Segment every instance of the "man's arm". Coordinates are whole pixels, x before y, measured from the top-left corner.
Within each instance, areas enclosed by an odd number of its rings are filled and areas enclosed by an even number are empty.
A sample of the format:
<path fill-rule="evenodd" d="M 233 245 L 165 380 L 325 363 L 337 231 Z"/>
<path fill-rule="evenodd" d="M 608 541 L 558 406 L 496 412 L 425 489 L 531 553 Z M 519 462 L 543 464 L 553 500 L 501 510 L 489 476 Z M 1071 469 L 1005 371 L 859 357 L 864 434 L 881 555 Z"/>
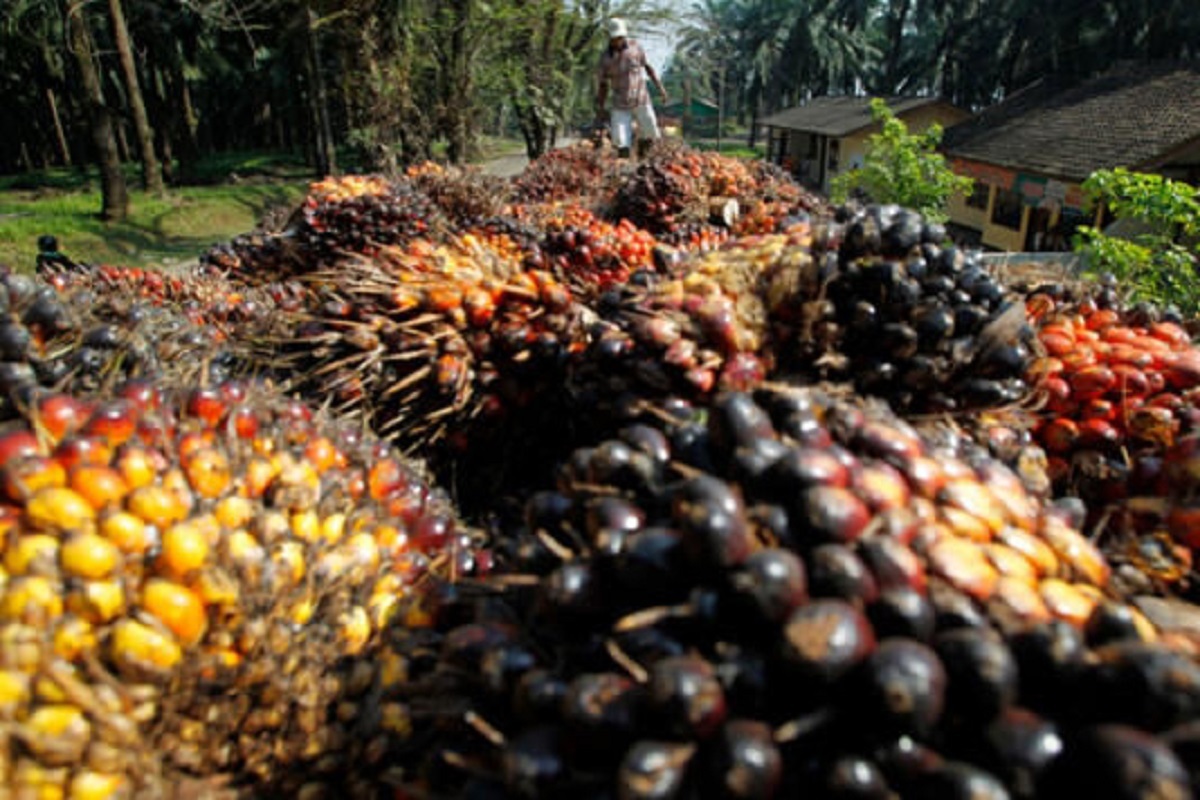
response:
<path fill-rule="evenodd" d="M 665 88 L 654 69 L 647 60 L 644 65 L 649 78 L 660 94 L 661 100 L 665 106 L 668 102 L 668 95 Z"/>

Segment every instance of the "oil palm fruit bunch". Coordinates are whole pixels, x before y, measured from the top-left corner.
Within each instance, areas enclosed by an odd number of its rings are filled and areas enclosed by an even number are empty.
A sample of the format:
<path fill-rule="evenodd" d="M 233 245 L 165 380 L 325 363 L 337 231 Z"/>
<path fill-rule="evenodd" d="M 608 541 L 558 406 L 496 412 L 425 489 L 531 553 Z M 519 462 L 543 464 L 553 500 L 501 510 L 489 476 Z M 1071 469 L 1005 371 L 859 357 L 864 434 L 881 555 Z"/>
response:
<path fill-rule="evenodd" d="M 620 163 L 608 153 L 587 143 L 578 143 L 568 147 L 551 150 L 529 163 L 513 183 L 514 200 L 524 203 L 541 203 L 574 200 L 590 206 L 610 194 L 610 188 L 618 179 Z"/>
<path fill-rule="evenodd" d="M 201 258 L 202 265 L 212 272 L 236 278 L 252 285 L 259 285 L 300 275 L 329 264 L 347 254 L 371 253 L 383 246 L 403 245 L 415 239 L 434 237 L 446 231 L 450 224 L 437 206 L 407 178 L 389 180 L 379 176 L 352 175 L 328 178 L 312 184 L 308 194 L 289 219 L 283 233 L 260 232 L 237 237 L 232 242 L 215 246 Z"/>
<path fill-rule="evenodd" d="M 458 605 L 438 621 L 437 660 L 409 690 L 447 709 L 411 771 L 417 790 L 436 796 L 764 798 L 777 797 L 1054 797 L 1092 770 L 1105 776 L 1096 796 L 1135 797 L 1149 784 L 1186 798 L 1196 775 L 1190 726 L 1200 708 L 1200 664 L 1159 635 L 1132 606 L 1105 596 L 1107 565 L 1065 516 L 1023 494 L 1018 479 L 1001 467 L 928 456 L 920 436 L 885 409 L 807 391 L 767 389 L 719 396 L 707 409 L 668 400 L 612 438 L 574 452 L 554 488 L 530 498 L 524 523 L 503 537 L 491 597 Z"/>
<path fill-rule="evenodd" d="M 1200 390 L 1200 353 L 1181 324 L 1152 306 L 1125 307 L 1111 285 L 1073 302 L 1049 291 L 1034 294 L 1028 301 L 1031 315 L 1038 319 L 1038 338 L 1046 354 L 1029 365 L 1029 380 L 1036 384 L 1043 400 L 1037 437 L 1052 457 L 1053 472 L 1061 490 L 1075 492 L 1101 505 L 1119 499 L 1124 491 L 1138 493 L 1155 484 L 1163 453 L 1181 436 L 1196 428 L 1195 398 Z"/>
<path fill-rule="evenodd" d="M 510 182 L 503 178 L 486 174 L 476 167 L 442 166 L 431 161 L 411 166 L 404 173 L 416 188 L 431 200 L 436 207 L 453 225 L 461 227 L 467 220 L 499 216 L 504 212 L 512 189 Z"/>
<path fill-rule="evenodd" d="M 720 386 L 741 388 L 765 379 L 771 365 L 763 360 L 767 318 L 760 291 L 766 275 L 805 270 L 812 262 L 805 247 L 780 235 L 756 243 L 742 242 L 710 254 L 664 263 L 660 272 L 640 271 L 629 284 L 612 288 L 594 303 L 598 316 L 591 328 L 588 349 L 571 362 L 570 392 L 589 413 L 620 418 L 631 406 L 676 394 L 698 400 L 707 397 Z M 768 273 L 766 266 L 774 265 L 775 273 Z"/>
<path fill-rule="evenodd" d="M 1023 375 L 1032 357 L 1033 335 L 1019 299 L 979 263 L 977 254 L 944 244 L 945 230 L 939 225 L 927 223 L 918 213 L 892 206 L 874 206 L 862 210 L 842 209 L 839 223 L 830 233 L 828 246 L 836 246 L 838 269 L 828 283 L 816 324 L 835 345 L 819 354 L 821 374 L 835 380 L 851 379 L 858 391 L 884 397 L 897 408 L 920 413 L 1003 406 L 1017 403 L 1028 394 Z M 793 351 L 810 355 L 802 340 Z"/>
<path fill-rule="evenodd" d="M 389 693 L 403 679 L 405 664 L 384 652 L 385 630 L 392 622 L 424 624 L 413 600 L 437 574 L 469 574 L 476 567 L 476 545 L 444 496 L 392 448 L 262 387 L 236 383 L 177 389 L 142 381 L 122 385 L 106 399 L 86 400 L 65 393 L 42 397 L 22 424 L 8 425 L 0 436 L 0 531 L 0 707 L 5 735 L 0 743 L 0 786 L 11 797 L 162 797 L 185 781 L 195 782 L 200 796 L 219 796 L 222 788 L 252 796 L 303 796 L 325 781 L 364 797 L 368 780 L 384 771 L 389 750 L 406 741 L 406 711 Z"/>
<path fill-rule="evenodd" d="M 277 333 L 268 339 L 262 362 L 297 393 L 321 397 L 344 413 L 361 410 L 375 428 L 407 450 L 416 448 L 433 458 L 437 447 L 464 445 L 469 439 L 475 418 L 490 420 L 482 429 L 500 431 L 496 422 L 513 409 L 529 404 L 544 388 L 558 386 L 566 356 L 581 344 L 584 331 L 570 290 L 548 272 L 524 269 L 519 252 L 491 250 L 487 242 L 467 233 L 437 247 L 422 239 L 402 248 L 382 248 L 375 256 L 346 259 L 329 270 L 308 275 L 311 297 L 301 312 L 274 315 Z"/>
<path fill-rule="evenodd" d="M 62 301 L 55 290 L 30 276 L 12 272 L 0 267 L 0 388 L 0 419 L 9 419 L 17 413 L 19 407 L 27 402 L 39 387 L 52 385 L 64 379 L 70 368 L 62 362 L 79 335 L 79 322 Z"/>
<path fill-rule="evenodd" d="M 654 268 L 653 251 L 657 243 L 652 235 L 624 219 L 614 225 L 575 205 L 554 209 L 553 214 L 541 217 L 545 235 L 540 250 L 549 267 L 563 280 L 579 290 L 582 296 L 589 297 L 609 287 L 626 283 L 634 272 Z"/>
<path fill-rule="evenodd" d="M 42 392 L 65 389 L 75 393 L 95 392 L 131 377 L 218 378 L 236 373 L 244 363 L 240 347 L 227 338 L 233 327 L 251 324 L 231 306 L 226 308 L 232 316 L 219 320 L 207 319 L 198 301 L 162 300 L 164 295 L 148 292 L 145 278 L 128 283 L 97 277 L 97 272 L 74 275 L 59 290 L 26 276 L 9 274 L 0 278 L 0 346 L 0 421 L 20 416 Z M 172 286 L 189 286 L 193 279 L 177 279 Z M 254 307 L 238 305 L 241 312 Z M 256 311 L 253 320 L 262 320 Z"/>
<path fill-rule="evenodd" d="M 627 218 L 660 237 L 675 238 L 682 234 L 681 228 L 709 223 L 710 218 L 740 234 L 776 232 L 779 221 L 800 212 L 816 212 L 822 204 L 778 169 L 715 153 L 696 151 L 680 144 L 667 143 L 656 146 L 649 158 L 638 166 L 619 186 L 609 214 L 614 218 Z"/>

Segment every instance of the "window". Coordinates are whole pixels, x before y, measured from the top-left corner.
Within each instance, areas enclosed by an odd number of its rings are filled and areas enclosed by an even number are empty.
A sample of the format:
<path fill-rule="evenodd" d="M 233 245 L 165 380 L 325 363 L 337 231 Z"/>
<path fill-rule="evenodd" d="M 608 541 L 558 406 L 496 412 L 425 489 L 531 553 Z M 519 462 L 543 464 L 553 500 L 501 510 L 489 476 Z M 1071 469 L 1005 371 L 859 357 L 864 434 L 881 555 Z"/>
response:
<path fill-rule="evenodd" d="M 964 200 L 967 207 L 983 211 L 987 210 L 991 185 L 976 180 L 973 185 L 973 189 L 969 196 Z"/>
<path fill-rule="evenodd" d="M 991 217 L 991 223 L 1014 230 L 1020 230 L 1023 207 L 1020 196 L 1015 191 L 998 188 Z"/>
<path fill-rule="evenodd" d="M 829 168 L 832 172 L 836 172 L 839 167 L 840 141 L 836 139 L 829 139 L 828 148 L 828 164 Z"/>

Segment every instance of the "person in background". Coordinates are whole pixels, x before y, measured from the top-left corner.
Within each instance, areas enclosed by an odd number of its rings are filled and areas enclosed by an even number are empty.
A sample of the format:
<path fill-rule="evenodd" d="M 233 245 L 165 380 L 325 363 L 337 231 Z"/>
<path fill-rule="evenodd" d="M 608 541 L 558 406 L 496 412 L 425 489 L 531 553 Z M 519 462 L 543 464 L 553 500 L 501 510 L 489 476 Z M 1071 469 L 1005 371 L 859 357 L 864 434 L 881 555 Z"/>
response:
<path fill-rule="evenodd" d="M 38 251 L 36 259 L 36 271 L 38 275 L 52 274 L 75 270 L 78 266 L 68 257 L 59 251 L 56 237 L 48 234 L 40 235 L 37 241 Z"/>
<path fill-rule="evenodd" d="M 627 24 L 623 19 L 613 18 L 608 23 L 609 44 L 601 56 L 597 71 L 597 114 L 602 115 L 611 94 L 610 131 L 612 142 L 621 158 L 629 158 L 634 133 L 633 124 L 637 123 L 638 157 L 644 157 L 651 144 L 661 136 L 647 86 L 647 76 L 658 91 L 664 104 L 668 101 L 667 93 L 657 74 L 648 61 L 644 50 L 637 42 L 629 37 Z"/>

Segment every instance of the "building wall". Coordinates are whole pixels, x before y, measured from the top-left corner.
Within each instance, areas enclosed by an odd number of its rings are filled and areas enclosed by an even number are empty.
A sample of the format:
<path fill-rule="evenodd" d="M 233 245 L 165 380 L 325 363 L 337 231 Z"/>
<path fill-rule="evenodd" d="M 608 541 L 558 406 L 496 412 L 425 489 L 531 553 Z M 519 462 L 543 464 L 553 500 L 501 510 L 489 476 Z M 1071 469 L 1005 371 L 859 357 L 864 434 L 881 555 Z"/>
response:
<path fill-rule="evenodd" d="M 1075 217 L 1094 224 L 1096 213 L 1086 209 L 1086 201 L 1079 184 L 1060 181 L 1042 174 L 1022 172 L 962 159 L 951 159 L 950 163 L 955 172 L 975 180 L 977 186 L 987 186 L 987 209 L 969 206 L 965 197 L 953 196 L 948 205 L 948 215 L 952 223 L 978 232 L 983 245 L 1000 250 L 1019 251 L 1050 247 L 1053 233 L 1058 228 L 1064 209 L 1069 209 Z"/>

